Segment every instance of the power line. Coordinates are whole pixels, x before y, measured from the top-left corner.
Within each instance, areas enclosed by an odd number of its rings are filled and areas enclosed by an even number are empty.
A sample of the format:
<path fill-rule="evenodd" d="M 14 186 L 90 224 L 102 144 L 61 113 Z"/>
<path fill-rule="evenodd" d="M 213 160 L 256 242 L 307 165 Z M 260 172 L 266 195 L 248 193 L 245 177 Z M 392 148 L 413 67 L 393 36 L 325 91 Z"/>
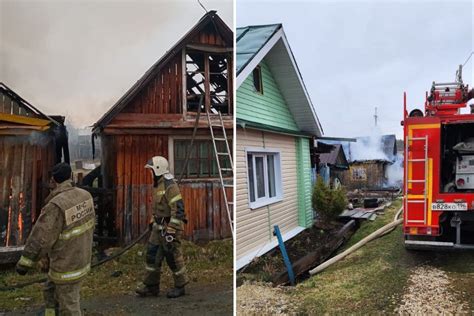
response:
<path fill-rule="evenodd" d="M 464 67 L 470 59 L 474 53 L 474 51 L 471 51 L 471 52 L 468 57 L 467 59 L 462 66 Z"/>
<path fill-rule="evenodd" d="M 201 0 L 197 0 L 197 1 L 202 8 L 203 8 L 206 13 L 208 13 L 208 11 L 200 1 Z"/>

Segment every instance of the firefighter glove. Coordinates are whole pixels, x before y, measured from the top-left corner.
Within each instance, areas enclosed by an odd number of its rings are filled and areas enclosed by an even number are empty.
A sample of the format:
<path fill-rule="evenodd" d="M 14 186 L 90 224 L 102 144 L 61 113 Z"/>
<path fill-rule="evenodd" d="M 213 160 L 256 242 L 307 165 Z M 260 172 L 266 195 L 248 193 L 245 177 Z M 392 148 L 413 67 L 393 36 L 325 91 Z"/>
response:
<path fill-rule="evenodd" d="M 17 263 L 16 268 L 16 272 L 21 275 L 23 275 L 27 274 L 28 271 L 33 268 L 34 264 L 34 262 L 30 259 L 24 256 L 21 256 L 20 260 Z"/>
<path fill-rule="evenodd" d="M 23 275 L 22 276 L 27 274 L 29 270 L 30 269 L 26 267 L 19 264 L 17 264 L 16 267 L 16 271 L 19 275 Z"/>

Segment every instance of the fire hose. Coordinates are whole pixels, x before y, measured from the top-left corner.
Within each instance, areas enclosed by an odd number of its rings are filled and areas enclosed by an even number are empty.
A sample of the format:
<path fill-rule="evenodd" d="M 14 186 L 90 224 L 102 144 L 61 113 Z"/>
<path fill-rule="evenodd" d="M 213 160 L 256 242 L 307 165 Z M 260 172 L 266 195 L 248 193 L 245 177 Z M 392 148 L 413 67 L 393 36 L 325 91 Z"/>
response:
<path fill-rule="evenodd" d="M 135 245 L 145 237 L 151 231 L 148 229 L 144 232 L 129 244 L 122 249 L 116 253 L 103 259 L 96 262 L 91 265 L 91 268 L 95 268 L 122 255 Z M 19 283 L 4 287 L 0 287 L 0 292 L 6 291 L 10 291 L 16 289 L 22 288 L 36 283 L 41 283 L 47 281 L 47 277 L 40 277 L 42 278 L 35 279 L 27 282 Z"/>
<path fill-rule="evenodd" d="M 402 206 L 397 212 L 395 216 L 393 221 L 386 225 L 380 228 L 341 253 L 319 265 L 313 269 L 309 271 L 310 275 L 314 275 L 320 272 L 354 252 L 369 242 L 373 240 L 383 236 L 389 233 L 395 229 L 399 225 L 403 222 L 403 218 L 398 219 L 403 210 Z"/>

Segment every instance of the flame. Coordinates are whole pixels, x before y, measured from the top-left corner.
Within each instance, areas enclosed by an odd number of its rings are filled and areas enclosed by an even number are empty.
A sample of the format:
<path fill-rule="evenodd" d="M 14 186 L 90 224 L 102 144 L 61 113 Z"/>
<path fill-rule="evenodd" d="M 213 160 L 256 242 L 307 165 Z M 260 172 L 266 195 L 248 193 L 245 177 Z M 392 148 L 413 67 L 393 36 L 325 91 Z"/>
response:
<path fill-rule="evenodd" d="M 18 245 L 21 244 L 23 235 L 23 224 L 22 211 L 24 207 L 24 199 L 23 192 L 20 192 L 19 198 L 20 200 L 20 206 L 18 214 L 18 238 L 17 243 Z"/>

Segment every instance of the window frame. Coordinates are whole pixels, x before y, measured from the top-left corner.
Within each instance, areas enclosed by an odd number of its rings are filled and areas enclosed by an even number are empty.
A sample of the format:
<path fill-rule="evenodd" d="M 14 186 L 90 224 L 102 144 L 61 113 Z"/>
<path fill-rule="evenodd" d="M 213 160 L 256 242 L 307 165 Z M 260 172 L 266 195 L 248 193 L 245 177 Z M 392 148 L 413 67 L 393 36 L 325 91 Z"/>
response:
<path fill-rule="evenodd" d="M 264 93 L 263 85 L 262 70 L 260 65 L 257 65 L 252 71 L 252 82 L 254 90 L 256 93 L 263 95 Z M 255 74 L 256 70 L 258 73 L 258 82 L 260 89 L 257 88 L 255 84 Z"/>
<path fill-rule="evenodd" d="M 214 114 L 211 109 L 213 109 L 211 99 L 212 99 L 211 88 L 211 75 L 216 75 L 217 73 L 210 72 L 209 57 L 213 55 L 219 55 L 227 57 L 227 88 L 226 95 L 228 112 L 221 112 L 222 116 L 233 116 L 233 83 L 232 79 L 233 73 L 233 55 L 228 52 L 215 52 L 198 49 L 188 48 L 183 49 L 182 59 L 183 65 L 182 69 L 183 79 L 183 112 L 187 114 L 197 115 L 197 110 L 195 111 L 188 109 L 187 92 L 188 87 L 187 82 L 188 71 L 187 64 L 187 57 L 188 53 L 193 53 L 202 54 L 204 58 L 204 70 L 202 74 L 204 78 L 204 108 L 201 113 L 209 112 L 210 114 Z"/>
<path fill-rule="evenodd" d="M 272 148 L 263 148 L 249 147 L 245 149 L 245 160 L 246 166 L 247 188 L 248 189 L 247 196 L 250 209 L 255 209 L 279 202 L 283 200 L 282 174 L 281 161 L 281 150 Z M 256 177 L 255 157 L 264 157 L 263 162 L 264 160 L 264 178 L 265 196 L 258 199 L 258 193 Z M 270 197 L 269 194 L 268 161 L 267 156 L 274 156 L 275 197 Z M 252 158 L 253 185 L 255 201 L 251 201 L 250 184 L 250 180 L 248 160 L 250 154 Z"/>
<path fill-rule="evenodd" d="M 169 136 L 168 142 L 169 164 L 169 168 L 171 173 L 177 177 L 180 175 L 176 173 L 175 166 L 175 154 L 174 150 L 175 150 L 176 141 L 186 141 L 190 142 L 192 140 L 187 136 L 172 136 L 174 137 Z M 208 141 L 210 144 L 209 149 L 210 147 L 210 153 L 213 162 L 216 159 L 212 142 L 212 139 L 207 136 L 196 136 L 195 139 L 194 146 L 196 146 L 198 141 Z M 217 174 L 215 176 L 205 177 L 200 176 L 194 177 L 188 177 L 184 174 L 182 181 L 189 181 L 214 180 L 219 179 L 219 175 L 217 170 Z M 229 179 L 232 177 L 227 176 L 223 174 L 223 179 Z M 229 146 L 231 146 L 233 139 L 229 137 L 228 141 L 230 142 Z M 195 158 L 199 162 L 201 158 L 195 156 L 194 160 Z M 198 156 L 199 154 L 197 151 L 196 153 Z M 199 148 L 196 149 L 198 152 Z M 190 156 L 190 160 L 192 159 Z M 212 169 L 212 162 L 211 167 Z"/>

